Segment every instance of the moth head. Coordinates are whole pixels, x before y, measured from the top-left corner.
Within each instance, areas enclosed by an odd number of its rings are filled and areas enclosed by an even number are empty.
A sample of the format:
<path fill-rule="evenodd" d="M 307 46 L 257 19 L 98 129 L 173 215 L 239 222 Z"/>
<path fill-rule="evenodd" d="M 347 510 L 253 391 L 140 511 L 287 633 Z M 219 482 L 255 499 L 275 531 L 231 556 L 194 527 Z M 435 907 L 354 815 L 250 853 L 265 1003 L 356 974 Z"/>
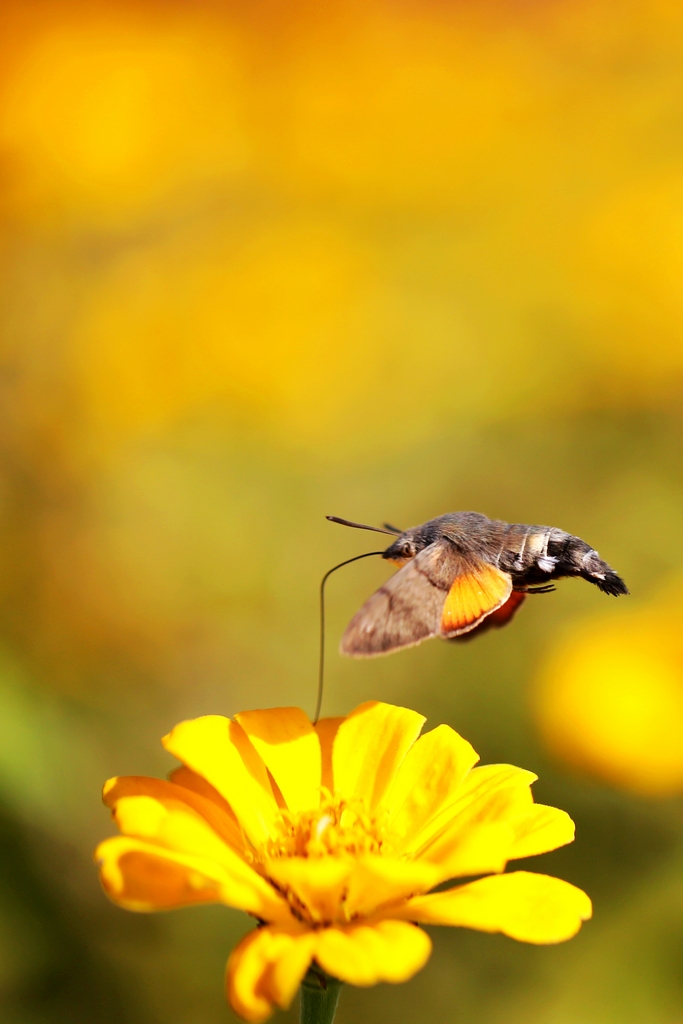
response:
<path fill-rule="evenodd" d="M 384 551 L 382 557 L 392 562 L 397 565 L 401 566 L 410 560 L 417 554 L 418 548 L 414 541 L 407 535 L 405 534 L 400 537 Z"/>

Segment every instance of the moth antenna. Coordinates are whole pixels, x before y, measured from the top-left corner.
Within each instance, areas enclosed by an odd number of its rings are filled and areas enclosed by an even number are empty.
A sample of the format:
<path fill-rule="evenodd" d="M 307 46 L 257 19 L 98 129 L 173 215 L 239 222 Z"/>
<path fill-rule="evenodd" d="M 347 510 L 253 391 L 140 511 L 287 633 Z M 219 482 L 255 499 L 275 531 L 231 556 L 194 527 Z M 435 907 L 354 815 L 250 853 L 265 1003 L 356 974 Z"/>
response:
<path fill-rule="evenodd" d="M 405 531 L 395 527 L 388 523 L 383 523 L 382 525 L 385 529 L 394 534 L 399 535 L 403 534 Z"/>
<path fill-rule="evenodd" d="M 319 718 L 322 704 L 324 681 L 325 632 L 325 585 L 330 575 L 340 568 L 358 560 L 375 555 L 383 555 L 382 550 L 364 553 L 343 561 L 326 572 L 321 581 L 320 588 L 320 634 L 319 659 L 318 686 L 316 708 L 313 722 L 314 726 Z M 344 520 L 333 520 L 341 523 L 347 525 Z"/>
<path fill-rule="evenodd" d="M 393 529 L 383 529 L 350 521 L 334 516 L 326 516 L 326 519 L 332 522 L 349 527 L 387 534 L 401 533 L 403 531 L 397 531 Z"/>

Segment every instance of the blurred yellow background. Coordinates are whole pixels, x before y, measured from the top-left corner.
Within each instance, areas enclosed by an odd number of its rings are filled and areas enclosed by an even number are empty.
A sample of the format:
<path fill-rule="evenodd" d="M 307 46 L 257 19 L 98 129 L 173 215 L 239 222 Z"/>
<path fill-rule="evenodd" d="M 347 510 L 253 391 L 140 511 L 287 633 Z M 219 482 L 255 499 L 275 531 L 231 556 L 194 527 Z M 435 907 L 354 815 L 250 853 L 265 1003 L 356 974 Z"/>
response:
<path fill-rule="evenodd" d="M 338 1023 L 679 1024 L 683 1019 L 683 247 L 683 7 L 667 0 L 364 0 L 7 2 L 0 9 L 0 1012 L 5 1024 L 206 1024 L 233 1019 L 221 993 L 224 958 L 248 920 L 224 908 L 204 907 L 153 917 L 126 914 L 104 901 L 90 860 L 92 846 L 112 828 L 98 798 L 101 782 L 112 773 L 164 774 L 171 766 L 157 739 L 181 718 L 293 702 L 313 711 L 317 652 L 317 585 L 331 564 L 376 546 L 371 537 L 328 524 L 325 513 L 407 527 L 447 511 L 472 508 L 511 521 L 554 524 L 586 538 L 626 578 L 633 596 L 617 604 L 581 582 L 565 582 L 552 597 L 530 599 L 512 627 L 460 647 L 435 642 L 379 662 L 342 662 L 333 650 L 346 620 L 388 571 L 375 559 L 344 569 L 329 586 L 328 715 L 372 697 L 407 704 L 462 731 L 487 761 L 510 761 L 540 772 L 536 799 L 566 808 L 577 821 L 578 842 L 533 866 L 581 884 L 595 899 L 595 919 L 566 947 L 530 949 L 499 936 L 437 932 L 433 961 L 407 986 L 344 992 Z"/>

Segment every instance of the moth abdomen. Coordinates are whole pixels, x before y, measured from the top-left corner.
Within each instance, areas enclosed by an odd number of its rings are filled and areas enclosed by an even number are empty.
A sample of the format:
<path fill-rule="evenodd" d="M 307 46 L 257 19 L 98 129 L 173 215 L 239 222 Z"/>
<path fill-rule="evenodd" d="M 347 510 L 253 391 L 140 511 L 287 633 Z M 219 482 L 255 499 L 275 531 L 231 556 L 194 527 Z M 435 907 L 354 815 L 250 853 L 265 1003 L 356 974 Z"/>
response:
<path fill-rule="evenodd" d="M 617 573 L 603 560 L 599 557 L 598 552 L 593 549 L 589 549 L 581 554 L 581 568 L 578 574 L 583 578 L 595 584 L 604 593 L 614 596 L 628 595 L 628 589 L 625 583 Z"/>
<path fill-rule="evenodd" d="M 614 596 L 628 595 L 628 588 L 619 575 L 605 561 L 601 559 L 597 551 L 579 537 L 567 535 L 567 540 L 564 549 L 558 559 L 556 568 L 553 574 L 553 578 L 567 577 L 580 577 L 597 586 L 602 592 Z"/>
<path fill-rule="evenodd" d="M 568 535 L 558 529 L 542 526 L 528 526 L 514 523 L 505 530 L 497 557 L 497 564 L 502 570 L 510 573 L 516 585 L 544 582 L 552 578 L 564 551 Z"/>
<path fill-rule="evenodd" d="M 498 561 L 499 568 L 511 574 L 515 588 L 522 589 L 565 577 L 580 577 L 592 583 L 605 593 L 616 596 L 628 593 L 625 583 L 609 565 L 603 561 L 592 547 L 580 538 L 554 527 L 532 526 L 513 524 L 505 532 Z"/>

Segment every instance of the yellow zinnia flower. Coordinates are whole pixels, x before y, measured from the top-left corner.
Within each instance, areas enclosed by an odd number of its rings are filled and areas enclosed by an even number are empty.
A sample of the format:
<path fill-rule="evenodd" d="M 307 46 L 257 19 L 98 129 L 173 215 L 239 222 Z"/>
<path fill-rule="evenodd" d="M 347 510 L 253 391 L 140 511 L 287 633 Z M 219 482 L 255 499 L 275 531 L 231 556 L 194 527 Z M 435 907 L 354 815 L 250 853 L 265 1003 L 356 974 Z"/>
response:
<path fill-rule="evenodd" d="M 501 874 L 509 860 L 550 851 L 573 840 L 574 824 L 564 811 L 534 803 L 529 789 L 536 775 L 509 765 L 474 766 L 479 758 L 469 743 L 444 724 L 418 738 L 425 719 L 411 710 L 376 702 L 362 704 L 346 718 L 323 719 L 314 726 L 299 708 L 281 708 L 243 712 L 232 720 L 214 715 L 180 723 L 162 742 L 183 764 L 165 781 L 142 777 L 115 778 L 106 783 L 103 796 L 123 834 L 100 843 L 96 854 L 105 891 L 124 908 L 151 911 L 204 902 L 221 902 L 252 914 L 261 924 L 235 948 L 228 963 L 227 984 L 231 1005 L 246 1021 L 264 1021 L 276 1006 L 287 1008 L 312 962 L 338 979 L 360 986 L 407 980 L 425 964 L 432 942 L 419 923 L 466 926 L 534 943 L 555 943 L 572 937 L 591 913 L 590 899 L 580 890 L 559 879 L 523 871 Z M 434 894 L 428 891 L 447 879 L 487 876 Z"/>

